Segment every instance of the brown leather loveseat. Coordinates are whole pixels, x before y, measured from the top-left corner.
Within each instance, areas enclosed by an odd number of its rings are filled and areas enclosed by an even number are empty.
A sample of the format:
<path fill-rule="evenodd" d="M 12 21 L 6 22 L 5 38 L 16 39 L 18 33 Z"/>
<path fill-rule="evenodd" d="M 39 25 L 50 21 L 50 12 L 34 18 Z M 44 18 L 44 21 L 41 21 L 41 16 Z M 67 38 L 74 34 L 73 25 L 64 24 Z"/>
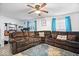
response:
<path fill-rule="evenodd" d="M 10 36 L 10 40 L 12 51 L 13 54 L 15 54 L 29 48 L 33 46 L 37 45 L 41 43 L 41 38 L 39 37 L 35 37 L 35 32 L 29 32 L 31 33 L 26 32 L 22 33 L 23 32 L 18 32 L 14 33 L 11 33 Z"/>
<path fill-rule="evenodd" d="M 50 37 L 48 37 L 48 40 L 47 38 L 45 42 L 50 45 L 54 46 L 68 50 L 76 53 L 79 53 L 79 32 L 52 32 Z M 65 36 L 66 36 L 67 39 L 63 40 L 57 38 L 58 35 Z"/>

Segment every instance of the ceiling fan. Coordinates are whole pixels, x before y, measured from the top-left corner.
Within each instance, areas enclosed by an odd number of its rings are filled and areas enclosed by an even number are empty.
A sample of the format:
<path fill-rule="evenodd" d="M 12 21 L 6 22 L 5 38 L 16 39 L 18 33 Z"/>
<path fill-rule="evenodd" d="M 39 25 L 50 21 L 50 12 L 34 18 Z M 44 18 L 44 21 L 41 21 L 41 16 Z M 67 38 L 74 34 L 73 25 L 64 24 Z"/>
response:
<path fill-rule="evenodd" d="M 41 12 L 48 13 L 48 11 L 43 9 L 43 7 L 44 7 L 48 4 L 45 3 L 40 4 L 42 5 L 38 4 L 34 5 L 35 6 L 27 5 L 27 6 L 32 8 L 33 10 L 27 13 L 29 14 L 34 13 L 34 12 L 38 14 L 40 16 L 41 16 Z"/>

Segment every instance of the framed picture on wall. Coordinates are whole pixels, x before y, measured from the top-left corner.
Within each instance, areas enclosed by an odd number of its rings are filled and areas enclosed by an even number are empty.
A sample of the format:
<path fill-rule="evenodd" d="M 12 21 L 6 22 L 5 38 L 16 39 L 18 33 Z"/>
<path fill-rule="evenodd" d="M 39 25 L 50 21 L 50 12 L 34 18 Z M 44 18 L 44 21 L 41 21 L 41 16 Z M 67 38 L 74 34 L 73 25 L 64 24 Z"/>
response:
<path fill-rule="evenodd" d="M 44 26 L 46 26 L 46 19 L 42 19 L 41 21 L 41 25 Z"/>

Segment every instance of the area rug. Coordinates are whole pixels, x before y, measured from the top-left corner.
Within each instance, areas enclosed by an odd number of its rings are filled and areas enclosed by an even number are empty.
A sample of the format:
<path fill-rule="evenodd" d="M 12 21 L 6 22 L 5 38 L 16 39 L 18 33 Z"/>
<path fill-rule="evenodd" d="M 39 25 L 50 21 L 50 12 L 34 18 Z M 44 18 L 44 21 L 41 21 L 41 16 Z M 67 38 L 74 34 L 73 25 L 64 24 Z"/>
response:
<path fill-rule="evenodd" d="M 74 53 L 63 49 L 52 46 L 51 46 L 47 44 L 42 44 L 38 45 L 34 47 L 28 49 L 20 53 L 20 55 L 25 56 L 79 56 L 79 54 Z M 18 55 L 18 54 L 17 53 L 17 55 Z"/>

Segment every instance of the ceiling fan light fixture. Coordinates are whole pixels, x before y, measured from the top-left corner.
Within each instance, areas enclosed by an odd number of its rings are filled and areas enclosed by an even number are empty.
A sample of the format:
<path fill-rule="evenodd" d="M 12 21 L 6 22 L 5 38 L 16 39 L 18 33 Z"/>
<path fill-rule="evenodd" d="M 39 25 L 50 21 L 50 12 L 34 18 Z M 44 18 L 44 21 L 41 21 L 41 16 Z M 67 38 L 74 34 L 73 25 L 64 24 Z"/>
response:
<path fill-rule="evenodd" d="M 33 10 L 28 13 L 29 14 L 33 13 L 33 12 L 39 15 L 43 12 L 46 13 L 48 13 L 48 11 L 47 11 L 42 7 L 44 7 L 48 4 L 44 3 L 40 4 L 41 3 L 36 3 L 34 6 L 28 5 L 27 6 L 32 8 Z"/>
<path fill-rule="evenodd" d="M 42 12 L 38 10 L 34 12 L 37 14 L 40 14 Z"/>

